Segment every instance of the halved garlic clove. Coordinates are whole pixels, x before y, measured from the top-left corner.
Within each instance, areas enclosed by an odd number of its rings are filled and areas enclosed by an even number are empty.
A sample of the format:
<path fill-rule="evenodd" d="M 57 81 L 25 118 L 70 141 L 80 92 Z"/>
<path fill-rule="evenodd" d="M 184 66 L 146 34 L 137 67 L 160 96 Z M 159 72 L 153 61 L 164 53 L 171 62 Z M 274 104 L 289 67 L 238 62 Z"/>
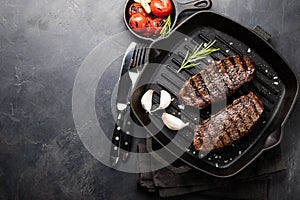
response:
<path fill-rule="evenodd" d="M 142 107 L 148 112 L 151 114 L 152 103 L 152 99 L 154 90 L 152 89 L 150 89 L 142 96 L 141 101 Z"/>
<path fill-rule="evenodd" d="M 160 95 L 160 102 L 159 107 L 152 111 L 150 112 L 153 112 L 167 108 L 170 104 L 172 100 L 172 98 L 170 94 L 166 91 L 165 90 L 161 90 Z"/>
<path fill-rule="evenodd" d="M 169 129 L 173 130 L 177 131 L 175 130 L 180 130 L 189 125 L 189 122 L 185 123 L 180 119 L 172 115 L 167 113 L 163 113 L 162 115 L 162 119 L 164 123 Z"/>

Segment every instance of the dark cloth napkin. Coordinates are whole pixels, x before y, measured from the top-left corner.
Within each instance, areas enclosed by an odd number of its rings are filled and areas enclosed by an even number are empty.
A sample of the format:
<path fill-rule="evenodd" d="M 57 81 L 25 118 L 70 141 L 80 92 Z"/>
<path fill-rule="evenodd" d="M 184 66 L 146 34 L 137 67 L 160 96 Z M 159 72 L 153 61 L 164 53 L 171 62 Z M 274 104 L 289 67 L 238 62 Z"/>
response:
<path fill-rule="evenodd" d="M 268 190 L 269 184 L 272 174 L 286 169 L 282 156 L 280 147 L 277 147 L 262 154 L 258 159 L 237 175 L 229 178 L 217 178 L 184 165 L 181 167 L 175 167 L 171 165 L 156 171 L 150 170 L 159 164 L 158 159 L 154 158 L 149 154 L 139 154 L 137 166 L 140 171 L 150 171 L 152 172 L 138 174 L 137 180 L 137 184 L 140 189 L 145 190 L 152 193 L 157 192 L 160 197 L 170 197 L 187 194 L 195 192 L 199 192 L 199 197 L 202 196 L 210 197 L 213 199 L 231 199 L 264 200 L 268 199 Z M 138 151 L 142 153 L 146 153 L 151 150 L 144 144 L 138 144 Z M 148 144 L 153 142 L 151 138 L 146 142 Z"/>

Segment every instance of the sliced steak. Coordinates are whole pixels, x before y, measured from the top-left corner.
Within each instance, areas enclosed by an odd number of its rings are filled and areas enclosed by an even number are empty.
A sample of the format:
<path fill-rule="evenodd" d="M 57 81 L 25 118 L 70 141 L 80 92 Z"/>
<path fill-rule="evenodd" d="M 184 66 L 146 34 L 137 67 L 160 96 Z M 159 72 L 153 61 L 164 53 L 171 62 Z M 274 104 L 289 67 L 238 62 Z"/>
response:
<path fill-rule="evenodd" d="M 195 127 L 194 134 L 194 139 L 193 143 L 196 150 L 205 151 L 205 152 L 221 148 L 232 144 L 232 142 L 237 141 L 250 132 L 258 121 L 264 110 L 262 102 L 260 100 L 254 93 L 251 92 L 247 95 L 242 96 L 235 100 L 223 110 L 214 115 L 209 119 L 205 120 Z"/>
<path fill-rule="evenodd" d="M 207 66 L 202 70 L 190 78 L 185 82 L 183 86 L 180 90 L 178 95 L 180 100 L 186 105 L 197 107 L 200 109 L 204 108 L 214 102 L 224 99 L 229 95 L 233 93 L 242 86 L 252 80 L 255 70 L 255 68 L 251 60 L 246 56 L 237 56 L 227 57 L 222 60 L 213 62 L 214 63 Z"/>

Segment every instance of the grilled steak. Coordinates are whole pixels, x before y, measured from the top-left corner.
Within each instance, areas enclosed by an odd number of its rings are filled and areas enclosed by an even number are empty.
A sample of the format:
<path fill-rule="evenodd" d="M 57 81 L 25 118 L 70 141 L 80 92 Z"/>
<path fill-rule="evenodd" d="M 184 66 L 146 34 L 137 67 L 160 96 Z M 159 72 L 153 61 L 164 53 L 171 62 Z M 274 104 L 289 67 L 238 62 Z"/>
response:
<path fill-rule="evenodd" d="M 238 140 L 250 132 L 259 119 L 263 112 L 263 105 L 259 98 L 253 93 L 251 92 L 247 95 L 242 96 L 235 100 L 223 110 L 214 115 L 209 119 L 205 120 L 195 127 L 194 134 L 194 138 L 193 143 L 196 150 L 203 151 L 205 152 L 221 148 L 225 146 L 231 145 L 233 141 L 237 141 Z"/>
<path fill-rule="evenodd" d="M 185 104 L 191 106 L 197 107 L 200 109 L 204 108 L 213 102 L 215 102 L 226 98 L 226 96 L 232 94 L 239 88 L 252 80 L 255 68 L 251 60 L 246 56 L 237 56 L 227 57 L 222 60 L 213 62 L 214 63 L 207 66 L 202 70 L 190 78 L 185 82 L 178 95 L 181 101 Z"/>

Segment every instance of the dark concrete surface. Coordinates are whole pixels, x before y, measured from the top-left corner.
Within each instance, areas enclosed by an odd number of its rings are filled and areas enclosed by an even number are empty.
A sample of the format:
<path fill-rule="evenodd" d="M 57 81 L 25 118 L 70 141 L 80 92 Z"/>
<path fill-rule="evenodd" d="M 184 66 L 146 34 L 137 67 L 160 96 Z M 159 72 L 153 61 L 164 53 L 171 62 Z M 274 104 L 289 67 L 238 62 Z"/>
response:
<path fill-rule="evenodd" d="M 89 154 L 82 144 L 75 129 L 72 113 L 72 90 L 77 71 L 88 53 L 101 42 L 113 35 L 126 30 L 123 20 L 123 6 L 125 1 L 83 0 L 25 0 L 2 0 L 0 8 L 0 160 L 0 199 L 127 199 L 157 199 L 136 189 L 135 175 L 115 171 L 103 165 Z M 247 27 L 252 28 L 256 25 L 260 25 L 272 35 L 271 43 L 286 60 L 299 76 L 300 72 L 300 0 L 213 0 L 213 11 L 224 14 Z M 281 145 L 284 153 L 287 170 L 273 177 L 270 188 L 270 199 L 300 199 L 300 122 L 300 103 L 298 99 L 285 127 L 284 137 Z M 206 199 L 198 194 L 184 197 L 186 199 Z"/>

